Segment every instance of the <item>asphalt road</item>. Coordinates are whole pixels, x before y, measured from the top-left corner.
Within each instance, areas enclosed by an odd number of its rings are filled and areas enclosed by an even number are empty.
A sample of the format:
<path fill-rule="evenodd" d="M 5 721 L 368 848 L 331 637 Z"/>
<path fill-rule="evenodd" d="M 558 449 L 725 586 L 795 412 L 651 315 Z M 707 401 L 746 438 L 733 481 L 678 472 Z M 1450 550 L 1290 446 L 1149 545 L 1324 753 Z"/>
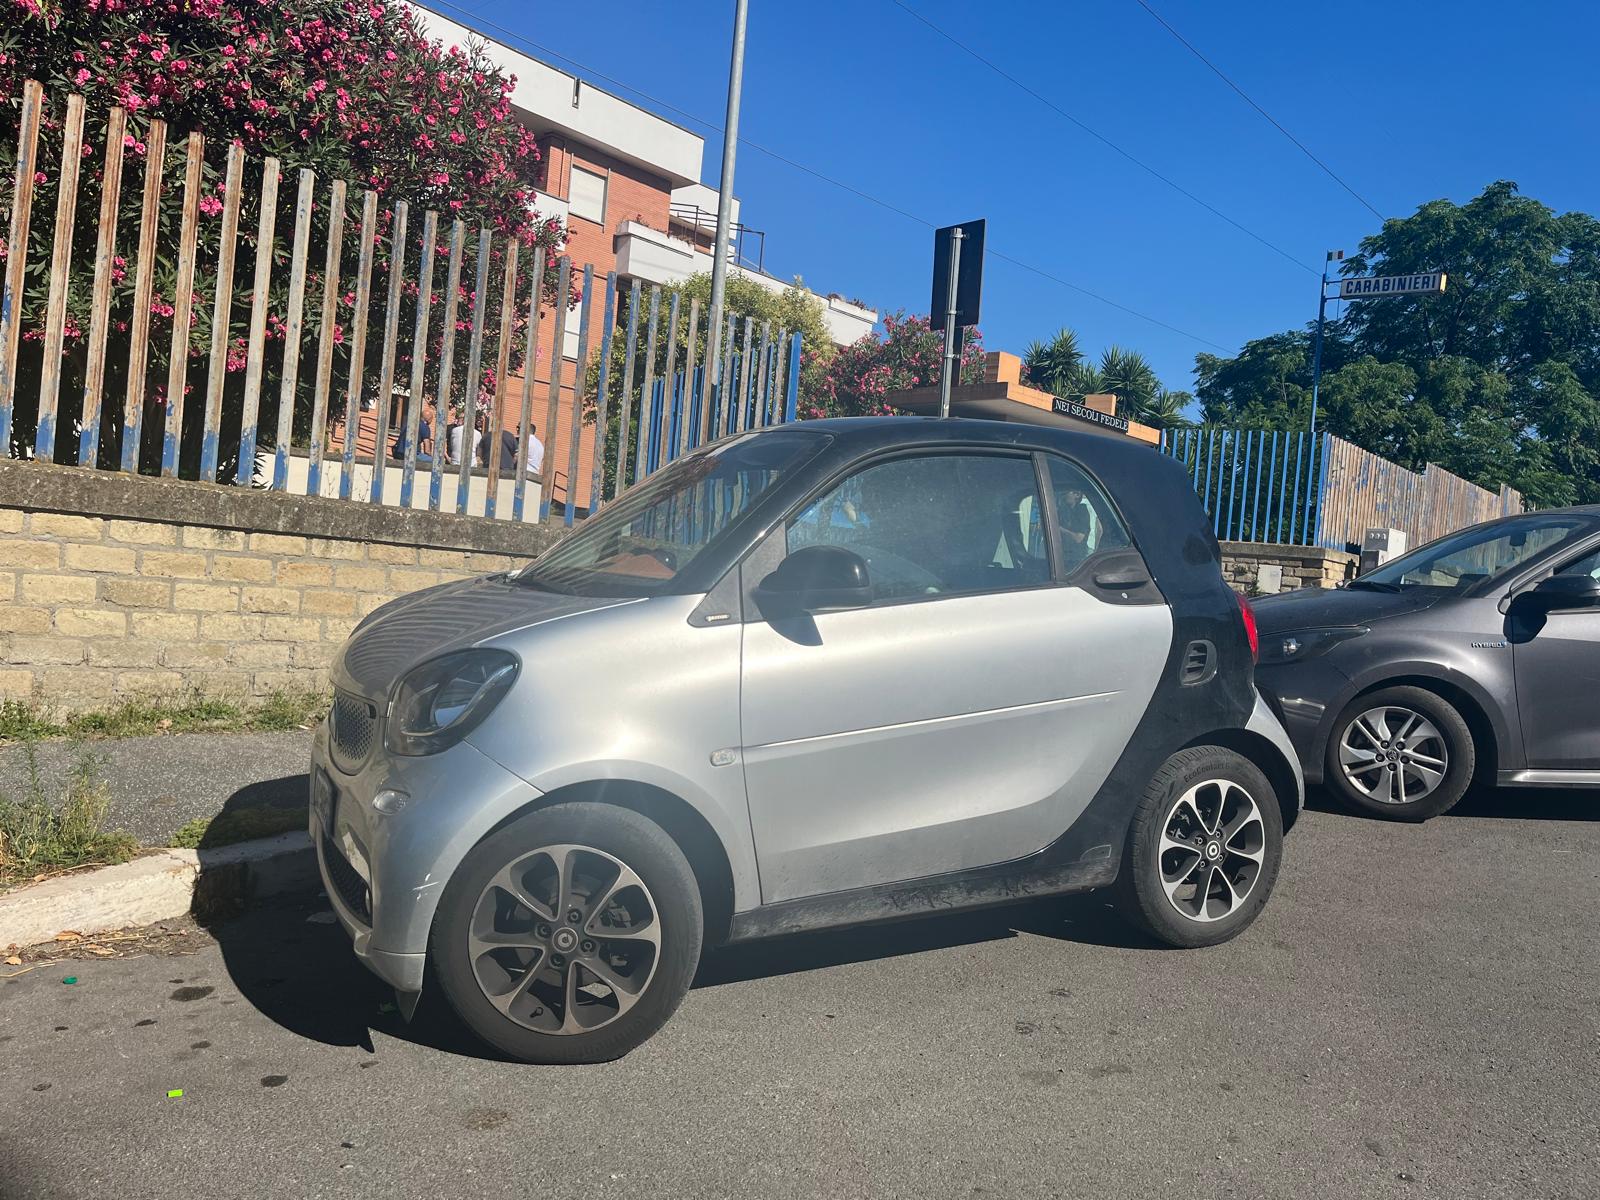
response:
<path fill-rule="evenodd" d="M 533 1068 L 492 1060 L 436 1021 L 405 1027 L 348 954 L 336 926 L 306 922 L 316 906 L 263 911 L 216 930 L 219 943 L 191 956 L 81 962 L 37 969 L 0 984 L 0 1189 L 4 1197 L 846 1197 L 1588 1197 L 1600 1190 L 1600 969 L 1594 899 L 1600 880 L 1600 794 L 1526 793 L 1468 801 L 1463 812 L 1416 828 L 1310 811 L 1291 836 L 1280 887 L 1256 927 L 1231 945 L 1199 952 L 1166 952 L 1140 944 L 1093 897 L 784 941 L 717 956 L 668 1028 L 624 1061 L 594 1068 Z"/>

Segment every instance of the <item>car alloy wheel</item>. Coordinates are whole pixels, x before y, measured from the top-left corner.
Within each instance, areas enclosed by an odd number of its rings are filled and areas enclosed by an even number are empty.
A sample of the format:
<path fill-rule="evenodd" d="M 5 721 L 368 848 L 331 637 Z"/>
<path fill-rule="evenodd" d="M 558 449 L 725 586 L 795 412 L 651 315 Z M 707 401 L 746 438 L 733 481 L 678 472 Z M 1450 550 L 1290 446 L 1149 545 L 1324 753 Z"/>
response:
<path fill-rule="evenodd" d="M 587 845 L 561 844 L 539 847 L 498 871 L 479 895 L 467 934 L 469 960 L 474 978 L 488 1001 L 508 1019 L 538 1033 L 561 1035 L 590 1033 L 615 1021 L 628 1012 L 647 991 L 661 956 L 661 922 L 655 900 L 642 878 L 620 858 Z"/>
<path fill-rule="evenodd" d="M 1266 836 L 1262 814 L 1253 795 L 1237 782 L 1216 777 L 1191 786 L 1175 800 L 1165 816 L 1158 846 L 1157 865 L 1161 887 L 1173 909 L 1190 921 L 1206 923 L 1222 920 L 1235 912 L 1246 902 L 1261 876 L 1265 856 Z"/>
<path fill-rule="evenodd" d="M 1449 743 L 1436 725 L 1420 712 L 1402 706 L 1384 705 L 1366 710 L 1347 725 L 1338 746 L 1338 760 L 1343 777 L 1350 787 L 1376 803 L 1401 805 L 1416 803 L 1429 797 L 1441 786 L 1450 768 Z"/>

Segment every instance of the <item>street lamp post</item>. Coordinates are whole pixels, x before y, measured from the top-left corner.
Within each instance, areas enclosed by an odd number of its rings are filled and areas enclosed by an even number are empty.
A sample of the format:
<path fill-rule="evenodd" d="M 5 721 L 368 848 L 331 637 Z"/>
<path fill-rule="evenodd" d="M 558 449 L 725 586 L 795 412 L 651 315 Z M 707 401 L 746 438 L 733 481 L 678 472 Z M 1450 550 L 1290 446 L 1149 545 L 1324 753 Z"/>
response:
<path fill-rule="evenodd" d="M 706 360 L 710 367 L 710 383 L 713 412 L 720 411 L 722 363 L 721 346 L 736 155 L 740 109 L 748 0 L 735 0 L 734 25 L 726 112 L 709 315 L 709 337 Z"/>

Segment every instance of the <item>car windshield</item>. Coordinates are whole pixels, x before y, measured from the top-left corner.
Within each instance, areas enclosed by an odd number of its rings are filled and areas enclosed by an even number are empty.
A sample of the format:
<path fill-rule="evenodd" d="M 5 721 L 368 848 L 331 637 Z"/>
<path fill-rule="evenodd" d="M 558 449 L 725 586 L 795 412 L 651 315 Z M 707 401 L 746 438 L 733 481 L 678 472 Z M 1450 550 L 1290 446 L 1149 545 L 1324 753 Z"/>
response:
<path fill-rule="evenodd" d="M 637 485 L 536 560 L 512 573 L 511 580 L 529 586 L 576 595 L 641 597 L 665 593 L 689 563 L 717 544 L 771 486 L 815 455 L 830 441 L 825 435 L 794 430 L 775 430 L 749 434 L 695 452 Z"/>
<path fill-rule="evenodd" d="M 1461 591 L 1521 565 L 1547 549 L 1569 540 L 1584 524 L 1571 517 L 1533 515 L 1469 529 L 1435 541 L 1361 576 L 1348 586 L 1387 591 L 1421 587 Z"/>

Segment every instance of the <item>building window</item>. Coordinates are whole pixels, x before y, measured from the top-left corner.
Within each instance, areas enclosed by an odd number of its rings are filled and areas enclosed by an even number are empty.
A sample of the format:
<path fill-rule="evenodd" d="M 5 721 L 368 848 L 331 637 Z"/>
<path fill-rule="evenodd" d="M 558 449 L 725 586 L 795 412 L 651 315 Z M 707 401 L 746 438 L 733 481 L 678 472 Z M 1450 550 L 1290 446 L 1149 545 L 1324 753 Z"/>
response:
<path fill-rule="evenodd" d="M 571 169 L 569 192 L 569 214 L 604 226 L 605 222 L 608 176 L 573 165 Z"/>

